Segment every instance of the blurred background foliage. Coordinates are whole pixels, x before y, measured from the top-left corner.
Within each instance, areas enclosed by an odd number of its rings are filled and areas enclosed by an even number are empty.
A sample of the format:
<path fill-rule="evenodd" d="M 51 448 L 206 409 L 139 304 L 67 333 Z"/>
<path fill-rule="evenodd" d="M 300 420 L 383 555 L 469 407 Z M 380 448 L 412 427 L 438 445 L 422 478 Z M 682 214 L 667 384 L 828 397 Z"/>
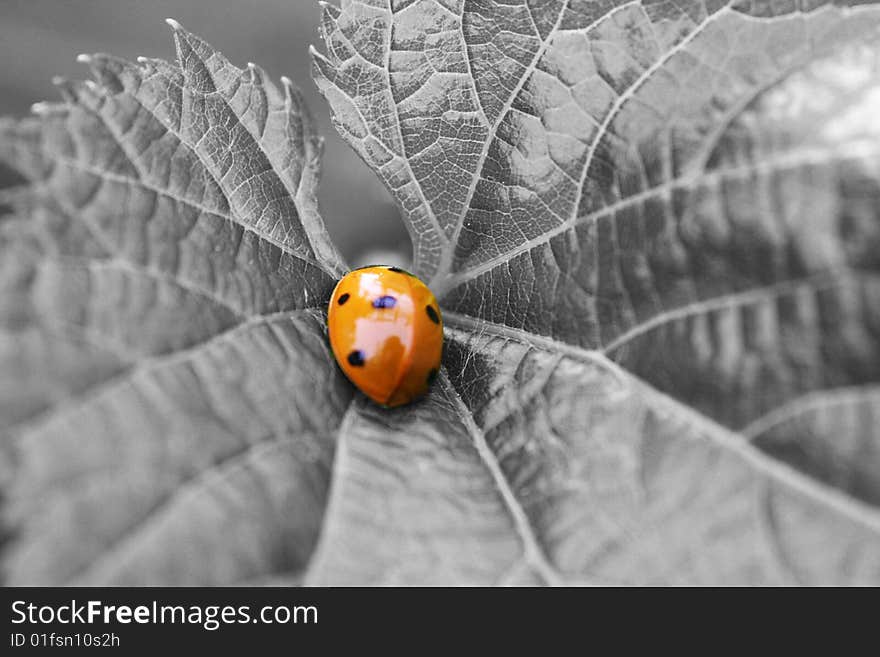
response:
<path fill-rule="evenodd" d="M 237 66 L 242 67 L 249 61 L 261 65 L 276 80 L 286 74 L 302 89 L 325 142 L 322 179 L 319 194 L 323 217 L 340 250 L 353 266 L 381 262 L 406 266 L 409 256 L 409 241 L 396 207 L 379 180 L 337 134 L 331 124 L 328 107 L 311 80 L 308 45 L 321 46 L 317 31 L 320 9 L 316 0 L 0 0 L 0 115 L 24 116 L 34 102 L 59 99 L 51 81 L 55 75 L 80 79 L 88 76 L 87 67 L 75 61 L 79 53 L 105 52 L 131 59 L 138 56 L 174 58 L 174 52 L 170 29 L 162 21 L 170 16 L 220 50 Z"/>

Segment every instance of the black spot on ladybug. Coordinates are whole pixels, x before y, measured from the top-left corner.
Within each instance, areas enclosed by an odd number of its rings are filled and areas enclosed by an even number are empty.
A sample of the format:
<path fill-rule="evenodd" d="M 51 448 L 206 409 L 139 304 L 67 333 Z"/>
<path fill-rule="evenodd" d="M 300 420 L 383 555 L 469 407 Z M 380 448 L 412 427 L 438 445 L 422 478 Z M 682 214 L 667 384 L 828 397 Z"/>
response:
<path fill-rule="evenodd" d="M 374 308 L 381 309 L 393 308 L 396 304 L 396 298 L 392 296 L 384 295 L 386 296 L 381 296 L 373 300 L 372 305 Z"/>
<path fill-rule="evenodd" d="M 427 378 L 427 383 L 429 386 L 433 384 L 436 379 L 438 374 L 438 369 L 434 368 L 429 371 Z"/>
<path fill-rule="evenodd" d="M 386 268 L 388 269 L 386 270 L 397 273 L 401 273 L 408 276 L 414 277 L 414 275 L 410 272 L 401 268 L 394 266 L 390 266 Z"/>
<path fill-rule="evenodd" d="M 343 293 L 338 299 L 338 303 L 339 305 L 343 305 L 347 302 L 350 297 L 350 293 Z"/>
<path fill-rule="evenodd" d="M 363 366 L 365 362 L 365 357 L 363 351 L 359 350 L 353 350 L 348 354 L 347 359 L 348 363 L 353 366 Z"/>
<path fill-rule="evenodd" d="M 426 308 L 426 312 L 430 320 L 436 324 L 440 323 L 439 317 L 436 311 L 432 306 L 428 305 Z"/>

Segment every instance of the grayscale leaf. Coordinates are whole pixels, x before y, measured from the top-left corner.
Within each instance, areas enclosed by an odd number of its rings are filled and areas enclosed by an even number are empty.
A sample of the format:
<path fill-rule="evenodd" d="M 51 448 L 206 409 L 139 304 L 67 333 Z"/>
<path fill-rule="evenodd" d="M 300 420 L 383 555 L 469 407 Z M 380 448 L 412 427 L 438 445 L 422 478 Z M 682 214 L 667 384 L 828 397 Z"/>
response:
<path fill-rule="evenodd" d="M 880 433 L 877 429 L 880 371 L 880 112 L 880 6 L 875 2 L 544 2 L 343 0 L 341 8 L 323 5 L 324 54 L 313 51 L 315 80 L 330 104 L 336 127 L 396 196 L 414 241 L 416 269 L 441 297 L 448 340 L 441 386 L 426 404 L 395 414 L 357 413 L 342 425 L 324 530 L 306 581 L 319 583 L 880 584 Z"/>
<path fill-rule="evenodd" d="M 341 8 L 323 5 L 324 55 L 314 52 L 315 80 L 329 101 L 337 127 L 395 194 L 413 239 L 417 270 L 441 297 L 447 341 L 443 372 L 426 400 L 397 410 L 381 409 L 355 394 L 334 365 L 324 334 L 323 305 L 344 266 L 324 230 L 315 202 L 320 146 L 298 93 L 285 79 L 280 89 L 253 65 L 242 71 L 174 23 L 178 62 L 87 56 L 95 82 L 59 82 L 65 102 L 37 106 L 37 118 L 0 122 L 0 160 L 21 173 L 23 185 L 0 193 L 0 474 L 6 582 L 17 584 L 880 584 L 880 441 L 876 427 L 880 370 L 880 93 L 880 7 L 875 3 L 695 3 L 451 0 L 343 0 Z"/>
<path fill-rule="evenodd" d="M 58 82 L 65 102 L 36 106 L 36 118 L 0 122 L 0 158 L 26 178 L 25 186 L 6 192 L 0 201 L 7 210 L 0 224 L 0 480 L 3 486 L 4 580 L 11 584 L 224 584 L 302 575 L 320 531 L 338 425 L 352 395 L 326 345 L 322 305 L 344 267 L 322 226 L 315 202 L 320 146 L 298 92 L 287 79 L 280 88 L 254 66 L 239 71 L 216 51 L 172 22 L 178 62 L 140 60 L 136 65 L 101 54 L 80 58 L 94 70 L 94 82 Z"/>

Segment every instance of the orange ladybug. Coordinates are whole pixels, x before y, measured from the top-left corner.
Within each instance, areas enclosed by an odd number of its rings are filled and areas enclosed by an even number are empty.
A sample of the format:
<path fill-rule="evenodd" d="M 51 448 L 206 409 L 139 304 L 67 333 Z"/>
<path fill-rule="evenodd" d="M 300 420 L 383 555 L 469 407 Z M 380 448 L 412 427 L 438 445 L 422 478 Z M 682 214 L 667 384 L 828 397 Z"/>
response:
<path fill-rule="evenodd" d="M 328 325 L 331 348 L 338 363 L 346 375 L 364 394 L 383 406 L 394 407 L 409 403 L 424 394 L 438 374 L 441 359 L 443 335 L 441 314 L 435 297 L 428 287 L 415 276 L 397 267 L 370 266 L 351 271 L 342 278 L 333 290 L 328 309 Z"/>

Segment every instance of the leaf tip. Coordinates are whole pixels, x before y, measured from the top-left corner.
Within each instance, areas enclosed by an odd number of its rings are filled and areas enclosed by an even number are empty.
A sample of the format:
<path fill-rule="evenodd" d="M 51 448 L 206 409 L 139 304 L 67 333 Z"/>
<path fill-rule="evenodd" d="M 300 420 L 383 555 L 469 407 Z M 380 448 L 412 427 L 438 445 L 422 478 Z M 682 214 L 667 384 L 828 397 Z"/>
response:
<path fill-rule="evenodd" d="M 296 105 L 297 106 L 302 107 L 302 103 L 299 89 L 288 76 L 281 76 L 281 81 L 285 96 L 285 100 L 288 107 Z"/>
<path fill-rule="evenodd" d="M 165 21 L 174 31 L 183 31 L 183 27 L 179 22 L 172 18 L 166 18 Z"/>
<path fill-rule="evenodd" d="M 341 12 L 340 8 L 333 4 L 324 0 L 319 0 L 318 3 L 322 11 L 329 19 L 334 20 L 339 17 Z"/>
<path fill-rule="evenodd" d="M 308 50 L 310 57 L 314 60 L 319 60 L 330 63 L 326 56 L 320 51 L 311 43 Z"/>
<path fill-rule="evenodd" d="M 31 112 L 37 115 L 46 115 L 52 111 L 52 104 L 47 102 L 38 102 L 31 105 Z"/>

